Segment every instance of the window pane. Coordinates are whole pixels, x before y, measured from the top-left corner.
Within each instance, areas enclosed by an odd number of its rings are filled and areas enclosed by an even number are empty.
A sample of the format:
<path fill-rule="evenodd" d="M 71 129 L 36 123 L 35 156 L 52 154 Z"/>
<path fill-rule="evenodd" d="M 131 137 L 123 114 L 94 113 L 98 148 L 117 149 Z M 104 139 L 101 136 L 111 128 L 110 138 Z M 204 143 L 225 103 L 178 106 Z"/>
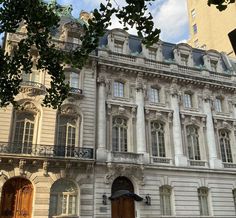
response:
<path fill-rule="evenodd" d="M 191 100 L 192 96 L 190 94 L 186 94 L 185 92 L 184 97 L 184 104 L 185 108 L 191 108 L 192 106 L 192 98 Z"/>
<path fill-rule="evenodd" d="M 199 188 L 198 191 L 199 204 L 200 208 L 200 215 L 205 215 L 205 216 L 209 215 L 208 206 L 208 192 L 207 188 Z"/>
<path fill-rule="evenodd" d="M 155 156 L 164 157 L 166 156 L 165 151 L 164 131 L 164 127 L 163 124 L 155 121 L 156 122 L 151 122 L 151 137 L 152 143 L 152 155 Z"/>
<path fill-rule="evenodd" d="M 198 30 L 197 29 L 197 24 L 194 24 L 193 27 L 193 33 L 196 34 Z"/>
<path fill-rule="evenodd" d="M 215 104 L 215 108 L 217 112 L 222 112 L 222 100 L 220 98 L 216 98 Z"/>
<path fill-rule="evenodd" d="M 117 97 L 124 97 L 124 84 L 120 82 L 114 82 L 114 96 Z"/>
<path fill-rule="evenodd" d="M 150 98 L 151 102 L 156 103 L 160 102 L 159 101 L 159 90 L 155 88 L 151 88 L 150 93 Z"/>
<path fill-rule="evenodd" d="M 223 162 L 228 162 L 232 163 L 233 162 L 231 148 L 229 134 L 226 130 L 223 130 L 219 131 L 219 137 L 220 137 L 219 139 L 220 143 L 221 157 Z"/>
<path fill-rule="evenodd" d="M 77 73 L 71 72 L 70 77 L 70 86 L 73 88 L 79 88 L 79 74 Z"/>
<path fill-rule="evenodd" d="M 164 187 L 160 187 L 160 198 L 161 214 L 164 215 L 170 215 L 172 214 L 171 205 L 171 189 L 168 187 L 162 186 Z"/>
<path fill-rule="evenodd" d="M 192 126 L 187 126 L 186 131 L 187 135 L 188 151 L 189 159 L 194 160 L 200 160 L 200 150 L 198 138 L 198 129 L 196 127 Z"/>

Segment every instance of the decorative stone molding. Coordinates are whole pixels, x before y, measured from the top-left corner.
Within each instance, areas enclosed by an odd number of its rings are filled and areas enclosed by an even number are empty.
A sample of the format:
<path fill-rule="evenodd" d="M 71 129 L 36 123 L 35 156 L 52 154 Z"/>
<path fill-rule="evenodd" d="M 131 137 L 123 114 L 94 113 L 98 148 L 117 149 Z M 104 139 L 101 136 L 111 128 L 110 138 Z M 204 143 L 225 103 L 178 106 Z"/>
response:
<path fill-rule="evenodd" d="M 108 171 L 104 178 L 104 183 L 107 184 L 111 184 L 115 179 L 116 178 L 120 176 L 124 176 L 128 178 L 132 177 L 133 179 L 137 181 L 139 185 L 145 185 L 144 176 L 144 168 L 141 164 L 141 166 L 134 165 L 128 164 L 130 165 L 122 164 L 107 164 Z"/>
<path fill-rule="evenodd" d="M 19 161 L 19 171 L 20 175 L 24 175 L 25 173 L 25 168 L 26 160 L 22 159 Z"/>
<path fill-rule="evenodd" d="M 48 176 L 48 170 L 49 162 L 48 161 L 44 161 L 43 164 L 43 174 L 44 176 Z"/>

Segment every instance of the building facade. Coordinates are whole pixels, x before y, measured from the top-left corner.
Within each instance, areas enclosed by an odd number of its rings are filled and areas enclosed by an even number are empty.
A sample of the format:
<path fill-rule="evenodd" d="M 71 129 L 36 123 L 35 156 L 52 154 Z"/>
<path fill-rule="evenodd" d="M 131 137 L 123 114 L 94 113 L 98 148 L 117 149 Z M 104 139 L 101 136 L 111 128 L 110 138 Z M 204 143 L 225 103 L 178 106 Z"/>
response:
<path fill-rule="evenodd" d="M 235 136 L 236 108 L 236 61 L 214 50 L 205 51 L 193 48 L 186 44 L 176 45 L 160 41 L 147 49 L 138 38 L 120 29 L 109 30 L 101 39 L 99 47 L 91 56 L 83 70 L 76 69 L 69 65 L 65 65 L 66 81 L 71 85 L 71 92 L 59 111 L 41 106 L 42 99 L 51 80 L 46 72 L 33 71 L 31 75 L 23 75 L 22 87 L 17 99 L 23 110 L 16 110 L 10 106 L 0 110 L 0 187 L 1 193 L 0 216 L 4 218 L 65 218 L 111 218 L 204 217 L 236 217 L 236 140 Z M 72 18 L 68 14 L 64 14 L 57 32 L 52 37 L 58 49 L 73 49 L 78 46 L 81 32 L 81 22 Z M 10 52 L 24 35 L 23 27 L 15 34 L 8 34 L 6 40 L 6 50 Z"/>
<path fill-rule="evenodd" d="M 192 47 L 199 48 L 207 50 L 214 49 L 220 52 L 225 52 L 229 55 L 235 57 L 232 46 L 228 37 L 228 33 L 232 31 L 236 28 L 236 16 L 235 18 L 236 10 L 236 3 L 230 4 L 227 9 L 221 12 L 213 6 L 209 7 L 207 5 L 207 0 L 202 1 L 194 0 L 188 0 L 187 3 L 189 22 L 190 38 L 188 42 Z"/>

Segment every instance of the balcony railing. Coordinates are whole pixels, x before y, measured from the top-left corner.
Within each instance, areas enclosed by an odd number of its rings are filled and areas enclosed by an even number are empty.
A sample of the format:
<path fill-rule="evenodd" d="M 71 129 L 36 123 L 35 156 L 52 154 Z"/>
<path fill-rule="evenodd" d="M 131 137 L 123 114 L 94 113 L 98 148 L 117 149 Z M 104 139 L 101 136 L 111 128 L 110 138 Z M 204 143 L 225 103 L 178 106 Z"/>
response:
<path fill-rule="evenodd" d="M 78 94 L 82 95 L 82 89 L 71 87 L 69 92 L 72 94 Z"/>
<path fill-rule="evenodd" d="M 236 168 L 236 164 L 234 163 L 223 162 L 224 169 L 225 168 Z"/>
<path fill-rule="evenodd" d="M 191 166 L 202 167 L 206 167 L 207 166 L 207 162 L 202 160 L 189 160 L 189 165 Z"/>
<path fill-rule="evenodd" d="M 22 81 L 21 84 L 21 86 L 25 86 L 34 88 L 39 89 L 43 91 L 46 91 L 46 87 L 42 84 L 37 82 L 31 81 Z"/>
<path fill-rule="evenodd" d="M 0 142 L 0 154 L 15 155 L 15 154 L 25 156 L 47 157 L 58 158 L 64 158 L 85 159 L 93 159 L 93 148 L 79 147 L 72 146 L 54 145 L 45 145 L 25 143 L 20 144 L 18 143 L 14 143 Z"/>
<path fill-rule="evenodd" d="M 160 164 L 169 164 L 167 165 L 173 164 L 172 161 L 172 159 L 171 158 L 163 157 L 158 157 L 152 156 L 151 159 L 151 163 Z"/>

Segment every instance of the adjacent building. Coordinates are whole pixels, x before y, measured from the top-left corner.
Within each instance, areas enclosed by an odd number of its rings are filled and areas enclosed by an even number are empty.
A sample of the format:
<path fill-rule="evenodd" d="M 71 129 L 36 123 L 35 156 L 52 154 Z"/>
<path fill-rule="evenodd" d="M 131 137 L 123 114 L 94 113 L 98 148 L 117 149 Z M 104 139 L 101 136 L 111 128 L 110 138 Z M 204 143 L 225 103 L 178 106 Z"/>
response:
<path fill-rule="evenodd" d="M 229 39 L 228 33 L 232 31 L 236 28 L 236 3 L 233 3 L 228 6 L 227 9 L 221 12 L 214 6 L 208 7 L 207 4 L 207 0 L 200 1 L 196 0 L 188 0 L 187 3 L 189 22 L 190 38 L 188 42 L 192 47 L 197 48 L 206 49 L 204 50 L 214 49 L 220 52 L 225 52 L 229 55 L 235 57 L 232 46 Z"/>
<path fill-rule="evenodd" d="M 35 69 L 31 75 L 23 75 L 22 89 L 17 99 L 23 110 L 17 110 L 10 106 L 0 109 L 0 186 L 1 194 L 0 213 L 2 218 L 79 218 L 111 218 L 204 217 L 236 217 L 236 97 L 236 61 L 222 53 L 212 50 L 200 50 L 183 43 L 176 45 L 161 41 L 148 48 L 143 45 L 139 38 L 119 29 L 108 30 L 101 39 L 99 47 L 94 51 L 85 67 L 81 70 L 65 64 L 66 81 L 71 85 L 71 92 L 59 111 L 41 106 L 42 99 L 50 82 L 50 76 L 45 72 L 39 72 Z M 66 9 L 61 18 L 60 26 L 53 36 L 54 41 L 59 49 L 73 49 L 79 46 L 83 20 L 74 20 Z M 7 34 L 6 49 L 9 53 L 24 35 L 24 27 L 14 34 Z"/>

